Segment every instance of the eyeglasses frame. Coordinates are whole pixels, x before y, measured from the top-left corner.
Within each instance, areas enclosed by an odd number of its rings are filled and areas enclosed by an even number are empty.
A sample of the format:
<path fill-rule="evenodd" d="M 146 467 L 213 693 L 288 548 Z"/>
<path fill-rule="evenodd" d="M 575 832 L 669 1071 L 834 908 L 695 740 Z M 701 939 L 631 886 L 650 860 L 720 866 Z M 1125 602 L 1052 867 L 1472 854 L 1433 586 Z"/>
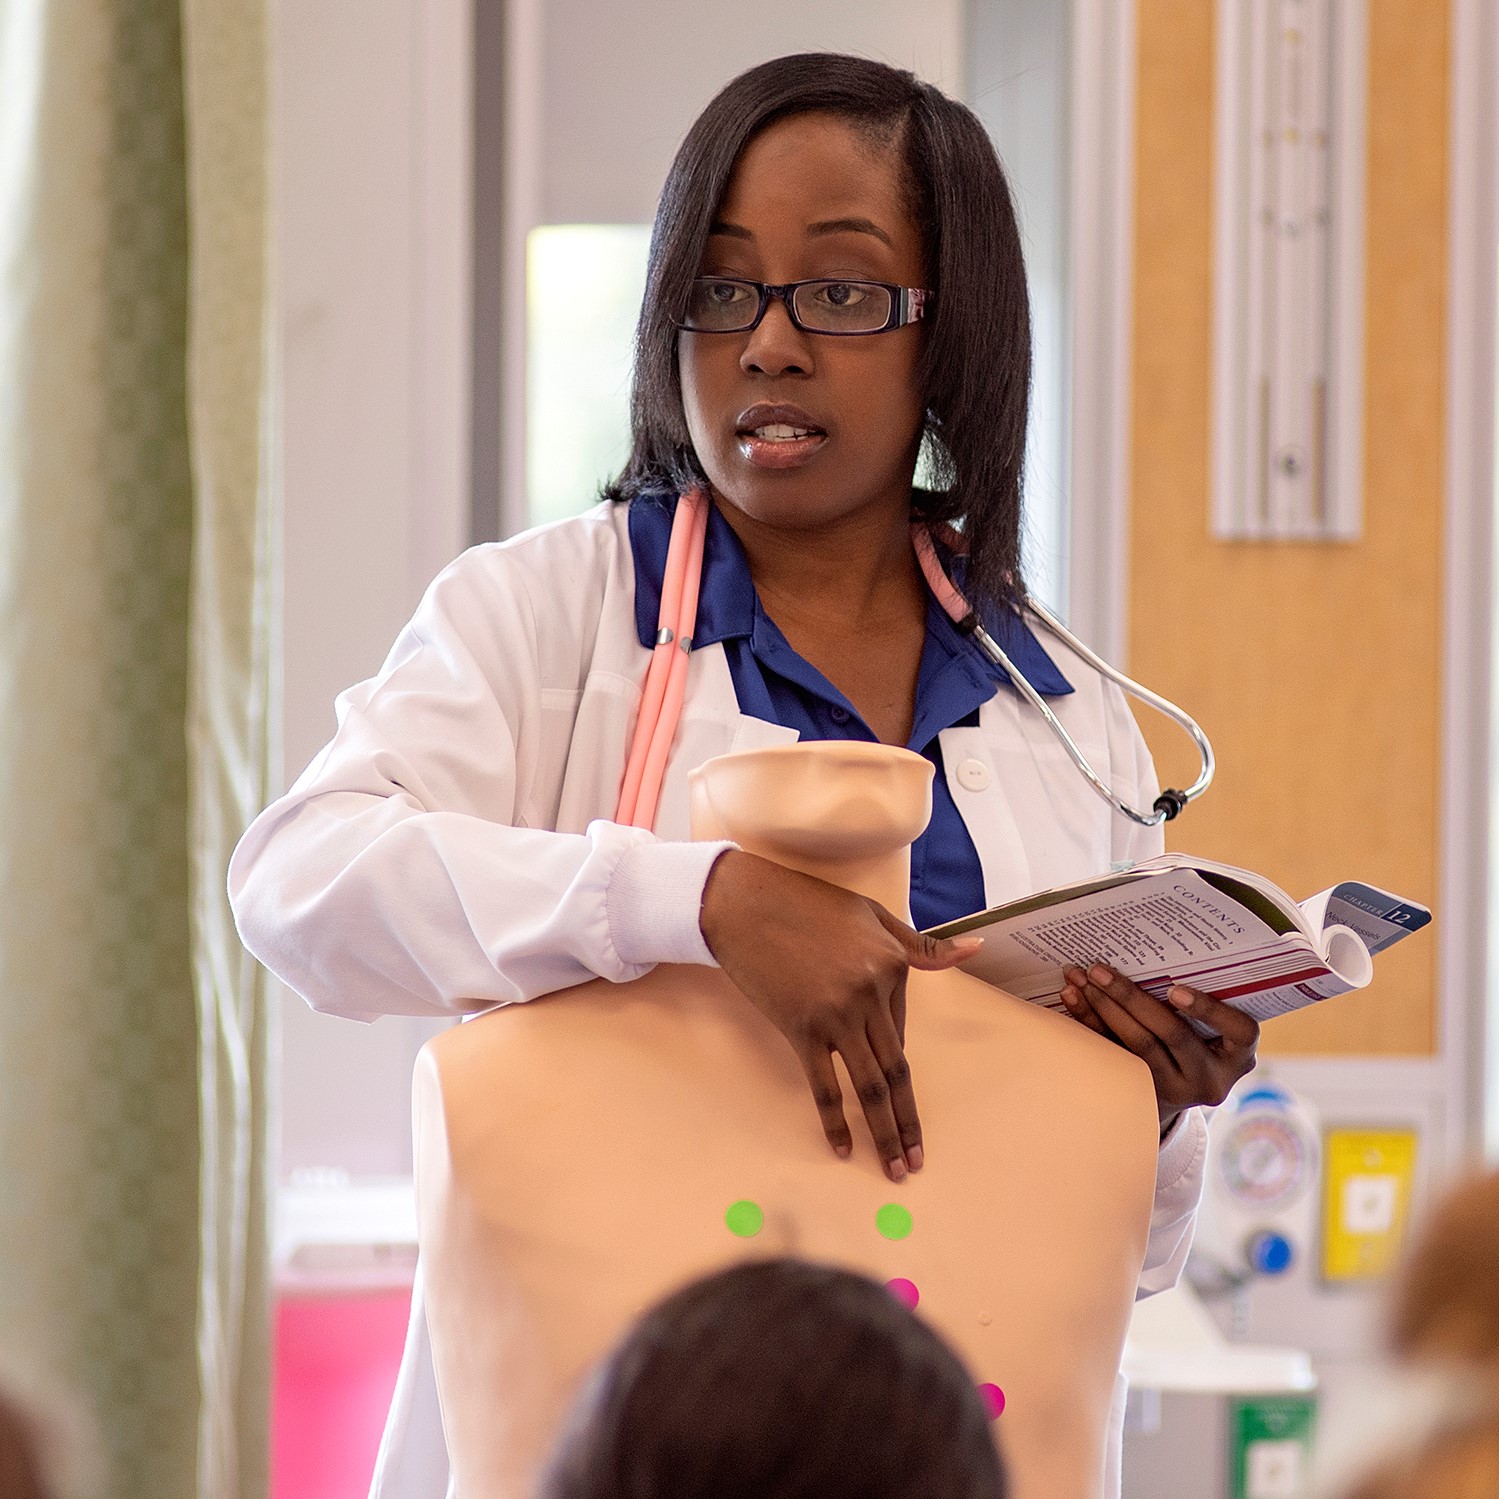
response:
<path fill-rule="evenodd" d="M 679 320 L 675 325 L 680 331 L 707 334 L 735 334 L 751 332 L 759 326 L 772 300 L 781 301 L 793 326 L 799 331 L 814 336 L 851 337 L 868 336 L 894 330 L 923 319 L 936 294 L 927 289 L 906 287 L 860 278 L 816 277 L 779 285 L 767 284 L 745 278 L 722 276 L 693 277 L 694 283 L 702 281 L 732 284 L 752 288 L 758 293 L 759 304 L 753 320 L 745 325 L 729 329 L 709 329 L 693 327 Z M 885 324 L 877 328 L 853 330 L 829 330 L 809 327 L 802 322 L 793 307 L 793 294 L 802 287 L 816 284 L 838 284 L 878 287 L 891 294 L 891 312 Z"/>

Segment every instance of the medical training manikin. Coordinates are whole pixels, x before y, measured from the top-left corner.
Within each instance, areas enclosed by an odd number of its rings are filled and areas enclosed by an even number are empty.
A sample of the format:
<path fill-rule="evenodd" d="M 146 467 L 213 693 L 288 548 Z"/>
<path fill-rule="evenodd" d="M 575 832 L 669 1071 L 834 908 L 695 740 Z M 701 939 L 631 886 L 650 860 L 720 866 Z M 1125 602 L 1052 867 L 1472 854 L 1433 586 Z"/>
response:
<path fill-rule="evenodd" d="M 851 1161 L 830 1151 L 793 1049 L 716 968 L 662 965 L 630 985 L 599 981 L 484 1015 L 433 1039 L 418 1062 L 415 1109 L 418 1207 L 430 1334 L 457 1492 L 465 1499 L 523 1499 L 585 1372 L 645 1307 L 689 1279 L 743 1257 L 789 1253 L 844 1265 L 891 1284 L 954 1344 L 989 1397 L 1016 1499 L 1091 1499 L 1101 1491 L 1110 1401 L 1147 1238 L 1156 1178 L 1159 1126 L 1151 1077 L 1143 1062 L 1067 1017 L 1022 1002 L 958 971 L 909 973 L 906 1043 L 923 1124 L 926 1167 L 896 1186 L 882 1173 L 845 1074 L 840 1073 L 856 1144 Z M 918 754 L 881 745 L 826 741 L 751 751 L 711 760 L 691 775 L 693 837 L 733 839 L 746 850 L 861 892 L 908 920 L 909 846 L 930 817 L 932 765 Z"/>

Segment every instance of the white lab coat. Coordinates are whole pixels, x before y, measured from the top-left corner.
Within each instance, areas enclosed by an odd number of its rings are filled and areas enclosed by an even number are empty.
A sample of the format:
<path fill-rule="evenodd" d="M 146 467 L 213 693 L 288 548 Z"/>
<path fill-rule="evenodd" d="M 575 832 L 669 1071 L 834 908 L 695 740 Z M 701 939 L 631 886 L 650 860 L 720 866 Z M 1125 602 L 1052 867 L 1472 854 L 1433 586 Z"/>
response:
<path fill-rule="evenodd" d="M 687 772 L 711 757 L 735 749 L 795 741 L 795 731 L 741 714 L 722 646 L 695 651 L 654 834 L 611 823 L 647 661 L 635 627 L 633 567 L 624 506 L 604 503 L 583 516 L 466 552 L 435 580 L 377 676 L 339 696 L 337 733 L 286 795 L 266 809 L 246 832 L 229 866 L 230 893 L 243 941 L 260 960 L 318 1010 L 368 1020 L 383 1014 L 456 1015 L 542 995 L 598 976 L 628 982 L 659 962 L 713 962 L 697 925 L 703 882 L 722 845 L 689 844 Z M 1083 780 L 1048 727 L 1015 693 L 1001 688 L 980 710 L 978 726 L 949 728 L 939 735 L 948 783 L 980 858 L 987 902 L 995 903 L 1161 851 L 1161 835 L 1114 815 Z M 1042 640 L 1075 690 L 1051 705 L 1094 765 L 1125 797 L 1147 807 L 1158 792 L 1152 763 L 1122 694 L 1058 641 Z M 377 1499 L 439 1499 L 448 1483 L 420 1296 L 372 1495 Z M 1140 1295 L 1173 1285 L 1187 1256 L 1207 1137 L 1199 1112 L 1188 1112 L 1162 1146 L 1155 1210 Z M 1116 1394 L 1108 1496 L 1117 1494 L 1123 1381 Z"/>

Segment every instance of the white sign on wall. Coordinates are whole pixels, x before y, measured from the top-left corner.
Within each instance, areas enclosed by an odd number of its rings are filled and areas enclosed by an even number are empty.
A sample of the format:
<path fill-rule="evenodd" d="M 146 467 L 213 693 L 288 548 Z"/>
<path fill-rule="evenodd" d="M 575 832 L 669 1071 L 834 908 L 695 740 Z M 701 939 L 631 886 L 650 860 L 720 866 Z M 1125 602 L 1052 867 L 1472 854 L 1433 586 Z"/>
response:
<path fill-rule="evenodd" d="M 1213 534 L 1226 538 L 1357 538 L 1361 527 L 1363 213 L 1366 64 L 1364 0 L 1219 0 L 1217 16 L 1213 495 Z"/>

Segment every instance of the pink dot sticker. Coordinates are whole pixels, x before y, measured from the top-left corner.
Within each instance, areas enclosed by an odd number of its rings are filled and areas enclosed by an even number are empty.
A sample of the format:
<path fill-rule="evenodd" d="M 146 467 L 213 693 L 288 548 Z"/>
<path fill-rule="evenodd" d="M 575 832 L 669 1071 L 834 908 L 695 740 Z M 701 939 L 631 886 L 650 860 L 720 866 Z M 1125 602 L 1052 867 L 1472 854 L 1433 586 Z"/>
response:
<path fill-rule="evenodd" d="M 1005 1409 L 1006 1401 L 1004 1393 L 998 1386 L 992 1383 L 983 1383 L 978 1386 L 978 1392 L 985 1404 L 991 1420 L 999 1417 Z"/>
<path fill-rule="evenodd" d="M 886 1282 L 886 1289 L 908 1308 L 914 1310 L 919 1303 L 920 1295 L 918 1288 L 911 1280 L 903 1278 L 894 1278 Z"/>

